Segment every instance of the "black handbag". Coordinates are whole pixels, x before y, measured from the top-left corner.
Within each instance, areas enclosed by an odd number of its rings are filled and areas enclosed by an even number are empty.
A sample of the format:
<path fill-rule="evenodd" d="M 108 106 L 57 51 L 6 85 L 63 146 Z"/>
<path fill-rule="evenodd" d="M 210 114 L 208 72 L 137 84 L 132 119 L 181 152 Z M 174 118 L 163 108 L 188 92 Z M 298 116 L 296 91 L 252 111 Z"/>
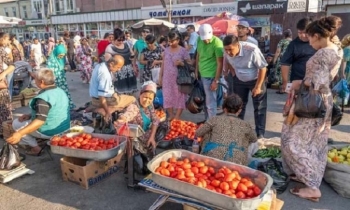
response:
<path fill-rule="evenodd" d="M 326 107 L 324 102 L 322 96 L 318 90 L 314 90 L 314 86 L 312 83 L 310 87 L 306 87 L 303 81 L 297 94 L 297 96 L 295 102 L 295 108 L 294 113 L 297 117 L 302 118 L 324 118 L 326 113 Z"/>
<path fill-rule="evenodd" d="M 178 68 L 177 83 L 177 85 L 192 85 L 194 83 L 194 79 L 191 75 L 191 67 L 188 63 L 184 62 L 184 66 L 180 66 L 176 67 Z"/>

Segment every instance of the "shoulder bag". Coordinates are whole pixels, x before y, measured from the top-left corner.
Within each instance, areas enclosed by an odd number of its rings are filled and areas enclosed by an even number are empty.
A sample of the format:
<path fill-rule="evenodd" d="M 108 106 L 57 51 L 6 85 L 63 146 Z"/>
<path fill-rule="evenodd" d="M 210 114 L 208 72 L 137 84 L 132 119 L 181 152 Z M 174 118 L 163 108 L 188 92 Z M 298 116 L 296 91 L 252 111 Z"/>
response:
<path fill-rule="evenodd" d="M 314 90 L 314 84 L 313 86 L 312 82 L 310 87 L 306 87 L 303 81 L 297 94 L 297 96 L 295 102 L 295 108 L 294 113 L 297 117 L 302 118 L 324 118 L 326 113 L 326 107 L 321 94 L 318 90 Z"/>

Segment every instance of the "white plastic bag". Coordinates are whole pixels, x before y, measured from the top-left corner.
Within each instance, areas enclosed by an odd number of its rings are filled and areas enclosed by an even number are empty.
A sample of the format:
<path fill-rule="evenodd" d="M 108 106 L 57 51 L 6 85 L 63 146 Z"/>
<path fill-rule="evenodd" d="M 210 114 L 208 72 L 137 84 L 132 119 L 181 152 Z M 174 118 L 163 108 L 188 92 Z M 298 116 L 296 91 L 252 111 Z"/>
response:
<path fill-rule="evenodd" d="M 153 82 L 156 82 L 154 83 L 159 84 L 159 79 L 160 67 L 155 68 L 151 69 L 152 77 Z"/>

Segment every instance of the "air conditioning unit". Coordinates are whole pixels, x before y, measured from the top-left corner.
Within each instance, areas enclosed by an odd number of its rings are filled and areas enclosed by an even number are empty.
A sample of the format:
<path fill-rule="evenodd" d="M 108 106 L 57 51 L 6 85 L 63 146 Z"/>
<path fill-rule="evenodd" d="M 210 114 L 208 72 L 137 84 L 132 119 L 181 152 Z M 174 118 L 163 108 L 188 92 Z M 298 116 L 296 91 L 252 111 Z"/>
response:
<path fill-rule="evenodd" d="M 75 8 L 75 13 L 79 13 L 80 12 L 80 8 Z"/>

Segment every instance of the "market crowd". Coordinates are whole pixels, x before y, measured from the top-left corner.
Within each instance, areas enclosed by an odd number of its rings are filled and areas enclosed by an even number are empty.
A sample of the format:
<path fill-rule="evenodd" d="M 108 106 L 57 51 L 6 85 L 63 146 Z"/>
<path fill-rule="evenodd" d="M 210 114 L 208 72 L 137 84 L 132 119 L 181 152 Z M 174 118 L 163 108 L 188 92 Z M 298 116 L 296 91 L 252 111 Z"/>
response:
<path fill-rule="evenodd" d="M 173 28 L 166 36 L 155 36 L 149 28 L 142 29 L 140 40 L 132 39 L 132 33 L 118 28 L 98 40 L 67 32 L 56 41 L 52 37 L 44 43 L 35 38 L 31 44 L 27 41 L 19 43 L 14 36 L 0 32 L 0 123 L 12 119 L 11 98 L 11 76 L 22 63 L 29 63 L 32 68 L 33 85 L 40 89 L 39 93 L 30 103 L 31 112 L 13 121 L 16 132 L 6 140 L 12 144 L 29 144 L 28 154 L 40 155 L 42 148 L 36 143 L 35 138 L 48 138 L 63 131 L 69 126 L 70 112 L 76 108 L 69 92 L 65 70 L 80 72 L 82 82 L 88 84 L 92 110 L 101 114 L 107 123 L 113 121 L 115 126 L 127 122 L 138 124 L 144 129 L 145 135 L 140 139 L 146 153 L 156 147 L 155 134 L 160 123 L 152 103 L 160 89 L 163 95 L 163 107 L 166 111 L 168 120 L 181 119 L 182 112 L 186 109 L 187 93 L 179 88 L 177 82 L 179 68 L 191 66 L 194 71 L 192 75 L 194 80 L 201 83 L 205 96 L 205 110 L 206 122 L 197 130 L 196 135 L 205 139 L 201 142 L 202 154 L 248 166 L 248 146 L 260 139 L 264 139 L 267 116 L 267 86 L 273 83 L 279 86 L 278 94 L 297 94 L 300 89 L 311 88 L 319 93 L 324 106 L 318 108 L 323 112 L 322 116 L 309 116 L 299 117 L 294 98 L 284 110 L 285 120 L 281 133 L 283 167 L 293 180 L 304 183 L 305 187 L 300 189 L 294 188 L 290 192 L 302 198 L 317 201 L 321 196 L 320 186 L 327 161 L 327 142 L 331 127 L 330 122 L 332 116 L 333 98 L 331 90 L 331 83 L 344 77 L 350 83 L 350 35 L 346 36 L 340 41 L 336 34 L 341 25 L 341 18 L 331 16 L 312 21 L 308 18 L 300 19 L 296 25 L 298 33 L 294 40 L 290 29 L 284 30 L 284 37 L 278 44 L 276 54 L 266 53 L 267 49 L 262 51 L 258 46 L 258 41 L 252 36 L 249 22 L 241 21 L 237 26 L 237 35 L 214 36 L 212 26 L 204 23 L 197 31 L 194 25 L 188 25 L 185 33 Z M 250 96 L 253 104 L 255 125 L 253 129 L 244 119 L 246 108 Z M 113 118 L 113 112 L 122 112 L 117 119 Z M 218 95 L 218 89 L 225 93 L 222 100 Z M 47 68 L 40 68 L 44 60 Z M 223 109 L 223 114 L 218 115 L 219 109 Z M 137 87 L 141 82 L 141 90 Z"/>

